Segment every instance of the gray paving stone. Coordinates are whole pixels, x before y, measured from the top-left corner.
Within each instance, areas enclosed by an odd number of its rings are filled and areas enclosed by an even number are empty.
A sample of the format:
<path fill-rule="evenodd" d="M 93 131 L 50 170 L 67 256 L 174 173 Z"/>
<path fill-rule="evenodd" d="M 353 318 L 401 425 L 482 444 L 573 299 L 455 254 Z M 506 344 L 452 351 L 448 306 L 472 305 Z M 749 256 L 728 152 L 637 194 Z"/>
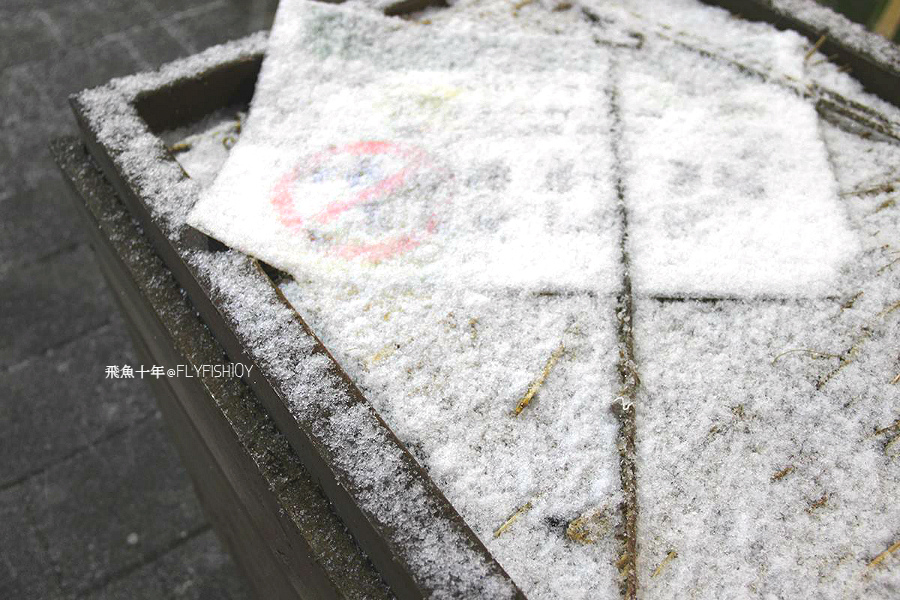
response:
<path fill-rule="evenodd" d="M 3 142 L 2 136 L 0 139 L 0 202 L 13 196 L 15 192 L 24 189 L 23 179 L 16 171 L 13 166 L 12 156 Z M 0 95 L 1 100 L 3 95 Z"/>
<path fill-rule="evenodd" d="M 11 190 L 11 195 L 0 200 L 0 264 L 5 272 L 14 266 L 32 262 L 74 244 L 85 242 L 87 238 L 80 224 L 79 217 L 59 176 L 48 176 L 34 189 L 22 191 Z"/>
<path fill-rule="evenodd" d="M 0 556 L 0 598 L 19 599 L 24 600 L 32 598 L 55 598 L 59 591 L 55 584 L 56 578 L 38 539 L 29 524 L 25 514 L 26 506 L 25 487 L 21 485 L 0 492 Z"/>
<path fill-rule="evenodd" d="M 59 48 L 62 41 L 58 36 L 52 20 L 45 10 L 23 10 L 10 7 L 2 7 L 0 11 L 0 41 L 0 69 L 37 57 L 42 57 Z"/>
<path fill-rule="evenodd" d="M 46 13 L 61 33 L 69 47 L 75 50 L 88 46 L 108 35 L 121 32 L 135 26 L 142 26 L 153 22 L 154 15 L 143 3 L 132 0 L 82 0 L 59 3 L 44 9 Z"/>
<path fill-rule="evenodd" d="M 269 3 L 261 1 L 249 11 L 247 2 L 232 0 L 218 0 L 193 11 L 185 11 L 172 21 L 176 28 L 184 33 L 185 39 L 195 48 L 199 50 L 234 39 L 243 37 L 253 32 L 270 26 L 274 11 Z"/>
<path fill-rule="evenodd" d="M 34 355 L 74 339 L 108 322 L 115 307 L 90 249 L 83 245 L 73 250 L 30 264 L 25 268 L 15 268 L 0 274 L 0 340 L 0 370 L 9 368 Z"/>
<path fill-rule="evenodd" d="M 32 66 L 39 63 L 29 63 L 0 70 L 0 98 L 4 107 L 0 114 L 0 180 L 6 185 L 2 190 L 8 193 L 25 191 L 27 178 L 25 173 L 39 168 L 46 178 L 50 172 L 48 159 L 36 165 L 28 153 L 43 155 L 39 158 L 47 158 L 45 148 L 50 131 L 58 130 L 62 124 L 60 116 L 56 114 L 44 91 L 44 87 L 38 78 L 38 69 Z"/>
<path fill-rule="evenodd" d="M 0 374 L 0 397 L 5 398 L 0 407 L 0 487 L 43 469 L 157 412 L 148 386 L 140 380 L 106 379 L 104 365 L 136 364 L 123 323 L 117 318 L 109 325 L 45 354 L 28 359 L 11 370 Z"/>
<path fill-rule="evenodd" d="M 84 596 L 84 600 L 156 600 L 160 598 L 191 600 L 237 600 L 251 598 L 251 593 L 246 581 L 237 571 L 212 531 L 207 531 L 187 541 L 150 564 L 112 582 L 100 590 Z"/>
<path fill-rule="evenodd" d="M 156 69 L 163 64 L 192 54 L 190 47 L 185 45 L 179 40 L 173 37 L 173 33 L 170 29 L 159 24 L 154 24 L 149 26 L 135 29 L 127 32 L 127 41 L 136 52 L 140 59 L 140 70 Z"/>
<path fill-rule="evenodd" d="M 4 131 L 21 123 L 28 123 L 39 120 L 51 106 L 46 102 L 41 83 L 35 68 L 30 66 L 33 62 L 14 65 L 0 71 L 0 94 L 4 99 L 4 109 L 0 114 L 0 124 Z"/>
<path fill-rule="evenodd" d="M 69 94 L 116 77 L 158 66 L 208 43 L 188 43 L 187 36 L 216 43 L 250 30 L 240 22 L 258 20 L 258 3 L 248 1 L 120 0 L 5 0 L 0 7 L 0 214 L 0 596 L 5 599 L 76 597 L 83 591 L 97 598 L 245 598 L 242 578 L 206 526 L 190 484 L 156 414 L 153 402 L 140 381 L 105 380 L 105 364 L 132 364 L 131 347 L 89 248 L 82 243 L 81 225 L 46 149 L 50 138 L 77 130 L 66 99 Z M 171 25 L 171 20 L 189 24 L 187 28 Z"/>
<path fill-rule="evenodd" d="M 206 527 L 206 522 L 188 478 L 167 438 L 161 418 L 152 418 L 132 427 L 125 432 L 94 446 L 91 451 L 59 463 L 28 481 L 28 495 L 37 533 L 47 540 L 49 558 L 59 570 L 61 584 L 65 590 L 73 592 L 93 588 L 162 554 L 193 533 Z"/>
<path fill-rule="evenodd" d="M 0 143 L 5 145 L 25 189 L 37 188 L 49 178 L 58 176 L 47 149 L 48 141 L 54 137 L 75 131 L 75 122 L 68 104 L 68 96 L 82 89 L 102 84 L 115 77 L 141 70 L 142 64 L 126 40 L 115 37 L 106 37 L 85 49 L 73 49 L 56 53 L 49 58 L 16 66 L 7 78 L 8 83 L 0 83 L 0 93 L 4 93 L 6 122 L 0 133 Z M 28 77 L 39 80 L 29 93 L 15 93 L 13 86 L 26 87 Z"/>

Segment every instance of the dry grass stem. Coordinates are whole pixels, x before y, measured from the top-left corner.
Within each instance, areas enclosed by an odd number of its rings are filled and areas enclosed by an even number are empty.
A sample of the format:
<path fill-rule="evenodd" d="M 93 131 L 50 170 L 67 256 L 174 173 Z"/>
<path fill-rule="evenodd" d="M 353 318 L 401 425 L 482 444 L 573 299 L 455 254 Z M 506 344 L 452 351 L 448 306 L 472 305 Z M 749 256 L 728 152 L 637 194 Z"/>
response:
<path fill-rule="evenodd" d="M 827 38 L 827 35 L 822 35 L 816 42 L 809 50 L 804 57 L 804 62 L 808 61 L 819 49 L 823 45 Z"/>
<path fill-rule="evenodd" d="M 877 273 L 880 274 L 889 269 L 894 265 L 900 262 L 900 257 L 899 257 L 890 261 L 890 262 L 883 266 L 878 269 Z"/>
<path fill-rule="evenodd" d="M 877 556 L 868 564 L 867 569 L 871 569 L 878 566 L 892 554 L 900 548 L 900 539 L 888 548 Z"/>
<path fill-rule="evenodd" d="M 900 441 L 900 435 L 897 435 L 888 442 L 885 446 L 884 451 L 885 455 L 889 457 L 893 457 L 895 453 L 894 454 L 894 449 Z"/>
<path fill-rule="evenodd" d="M 775 473 L 772 477 L 772 481 L 779 481 L 784 478 L 795 470 L 795 466 L 791 465 Z"/>
<path fill-rule="evenodd" d="M 892 313 L 898 309 L 900 309 L 900 300 L 881 311 L 877 316 L 878 318 L 882 318 Z"/>
<path fill-rule="evenodd" d="M 521 516 L 529 511 L 533 506 L 532 502 L 530 501 L 517 509 L 500 527 L 495 530 L 493 536 L 497 538 L 511 527 L 514 522 Z"/>
<path fill-rule="evenodd" d="M 876 208 L 875 213 L 877 213 L 881 211 L 892 207 L 896 205 L 896 199 L 890 199 L 883 202 Z"/>
<path fill-rule="evenodd" d="M 854 362 L 861 350 L 863 343 L 873 334 L 873 329 L 864 329 L 863 334 L 859 337 L 841 359 L 840 363 L 837 367 L 820 378 L 816 385 L 817 389 L 821 389 L 843 369 Z"/>
<path fill-rule="evenodd" d="M 176 154 L 181 153 L 187 151 L 191 149 L 192 145 L 191 143 L 186 141 L 182 141 L 173 145 L 168 148 L 171 153 Z"/>
<path fill-rule="evenodd" d="M 515 3 L 513 7 L 513 15 L 516 16 L 519 10 L 533 3 L 536 0 L 521 0 Z"/>
<path fill-rule="evenodd" d="M 876 195 L 884 193 L 890 193 L 894 191 L 899 180 L 892 180 L 867 188 L 859 188 L 846 192 L 840 194 L 841 197 L 856 196 L 863 196 Z"/>
<path fill-rule="evenodd" d="M 773 359 L 772 363 L 773 365 L 784 356 L 797 353 L 803 353 L 808 355 L 813 358 L 833 358 L 840 359 L 842 356 L 829 353 L 821 352 L 810 349 L 804 349 L 790 349 L 779 354 Z"/>
<path fill-rule="evenodd" d="M 664 567 L 678 556 L 677 552 L 674 550 L 670 550 L 667 555 L 655 569 L 651 576 L 653 578 L 657 577 L 662 571 Z"/>
<path fill-rule="evenodd" d="M 582 544 L 592 544 L 597 542 L 612 529 L 610 515 L 606 506 L 589 510 L 570 522 L 566 531 L 566 537 L 572 541 Z"/>
<path fill-rule="evenodd" d="M 827 504 L 829 498 L 828 494 L 824 494 L 821 498 L 811 503 L 807 511 L 807 512 L 811 513 L 815 510 L 824 506 Z"/>
<path fill-rule="evenodd" d="M 518 402 L 514 411 L 514 415 L 518 416 L 528 405 L 541 388 L 555 365 L 561 357 L 565 350 L 564 345 L 561 343 L 553 352 L 548 359 L 543 369 L 541 374 L 531 385 L 526 393 Z"/>
<path fill-rule="evenodd" d="M 881 435 L 885 433 L 890 433 L 900 431 L 900 418 L 892 424 L 888 426 L 883 428 L 877 429 L 875 431 L 872 435 L 877 436 Z"/>

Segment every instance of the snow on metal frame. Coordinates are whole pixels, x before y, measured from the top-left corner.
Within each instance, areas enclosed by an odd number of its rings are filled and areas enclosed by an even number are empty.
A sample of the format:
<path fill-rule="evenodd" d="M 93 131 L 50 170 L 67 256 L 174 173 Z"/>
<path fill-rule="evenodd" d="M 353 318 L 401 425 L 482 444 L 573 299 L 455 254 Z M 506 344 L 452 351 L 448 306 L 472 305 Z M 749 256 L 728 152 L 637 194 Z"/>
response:
<path fill-rule="evenodd" d="M 91 152 L 139 218 L 208 323 L 228 337 L 222 345 L 257 365 L 260 375 L 250 382 L 282 427 L 293 424 L 295 431 L 285 431 L 342 516 L 399 597 L 522 597 L 512 582 L 298 316 L 281 297 L 255 261 L 238 252 L 195 249 L 186 244 L 184 217 L 196 199 L 198 186 L 186 176 L 135 108 L 136 100 L 174 83 L 203 77 L 219 67 L 259 58 L 266 45 L 266 34 L 256 34 L 166 65 L 157 71 L 121 78 L 71 98 Z"/>

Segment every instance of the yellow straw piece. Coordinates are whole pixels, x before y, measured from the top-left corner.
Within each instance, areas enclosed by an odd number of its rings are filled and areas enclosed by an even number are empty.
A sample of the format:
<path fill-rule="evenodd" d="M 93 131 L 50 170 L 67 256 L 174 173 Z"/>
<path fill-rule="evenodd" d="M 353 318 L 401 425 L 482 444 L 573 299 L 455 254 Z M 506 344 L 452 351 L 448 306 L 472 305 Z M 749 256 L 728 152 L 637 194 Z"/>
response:
<path fill-rule="evenodd" d="M 886 559 L 894 552 L 900 549 L 900 540 L 899 540 L 893 544 L 886 550 L 881 553 L 874 559 L 868 564 L 867 568 L 870 569 L 876 567 Z"/>
<path fill-rule="evenodd" d="M 651 577 L 654 578 L 658 576 L 666 565 L 678 556 L 676 550 L 671 550 L 663 560 L 657 567 L 652 574 Z"/>
<path fill-rule="evenodd" d="M 828 35 L 822 35 L 818 40 L 809 50 L 806 54 L 804 58 L 804 62 L 808 61 L 816 51 L 820 50 L 819 49 L 826 40 Z"/>
<path fill-rule="evenodd" d="M 493 534 L 494 538 L 498 538 L 503 533 L 522 515 L 529 511 L 533 506 L 531 500 L 524 505 L 516 510 Z"/>
<path fill-rule="evenodd" d="M 539 391 L 555 365 L 561 357 L 564 351 L 564 345 L 561 343 L 553 352 L 545 365 L 541 374 L 532 384 L 524 396 L 519 400 L 513 414 L 517 416 L 527 407 L 533 398 Z"/>

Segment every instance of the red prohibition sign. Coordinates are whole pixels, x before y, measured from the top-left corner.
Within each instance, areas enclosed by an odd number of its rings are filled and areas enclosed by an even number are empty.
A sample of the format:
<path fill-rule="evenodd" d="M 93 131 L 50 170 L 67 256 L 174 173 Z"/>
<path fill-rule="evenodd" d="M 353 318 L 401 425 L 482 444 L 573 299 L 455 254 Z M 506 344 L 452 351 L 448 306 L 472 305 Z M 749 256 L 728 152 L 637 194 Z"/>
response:
<path fill-rule="evenodd" d="M 274 188 L 272 201 L 281 224 L 294 231 L 301 232 L 316 224 L 325 225 L 334 221 L 347 211 L 361 205 L 387 197 L 403 189 L 410 177 L 432 165 L 426 153 L 420 148 L 386 141 L 360 141 L 318 152 L 292 169 L 278 180 Z M 360 157 L 391 156 L 404 160 L 404 167 L 359 190 L 351 197 L 334 199 L 319 212 L 311 216 L 303 216 L 299 211 L 292 189 L 294 182 L 315 172 L 331 157 L 341 155 Z M 423 238 L 434 232 L 437 223 L 432 215 L 421 231 L 390 236 L 378 242 L 364 243 L 342 243 L 331 246 L 330 252 L 346 259 L 361 257 L 376 262 L 408 252 L 420 244 Z"/>

